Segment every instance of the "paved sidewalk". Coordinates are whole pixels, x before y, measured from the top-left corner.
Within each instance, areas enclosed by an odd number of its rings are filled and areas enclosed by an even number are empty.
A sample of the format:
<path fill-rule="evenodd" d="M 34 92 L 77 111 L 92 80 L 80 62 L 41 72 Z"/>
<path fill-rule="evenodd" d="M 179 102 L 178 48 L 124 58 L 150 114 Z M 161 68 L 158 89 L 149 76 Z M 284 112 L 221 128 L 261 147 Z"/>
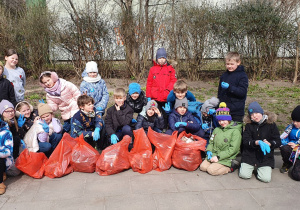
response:
<path fill-rule="evenodd" d="M 189 172 L 177 169 L 172 167 L 170 170 L 162 172 L 152 171 L 146 174 L 140 174 L 129 170 L 115 175 L 107 176 L 100 176 L 96 173 L 91 174 L 74 172 L 62 178 L 51 179 L 47 177 L 40 179 L 34 179 L 26 175 L 10 178 L 4 183 L 8 186 L 6 193 L 0 197 L 0 208 L 5 210 L 16 209 L 28 209 L 32 210 L 59 209 L 104 209 L 108 210 L 115 209 L 168 209 L 172 210 L 177 209 L 266 209 L 299 209 L 298 203 L 300 190 L 300 183 L 292 180 L 287 174 L 280 174 L 279 169 L 282 163 L 280 155 L 276 155 L 276 168 L 273 170 L 271 183 L 266 184 L 259 181 L 253 176 L 250 180 L 243 180 L 238 177 L 237 171 L 228 175 L 214 177 L 200 171 Z"/>

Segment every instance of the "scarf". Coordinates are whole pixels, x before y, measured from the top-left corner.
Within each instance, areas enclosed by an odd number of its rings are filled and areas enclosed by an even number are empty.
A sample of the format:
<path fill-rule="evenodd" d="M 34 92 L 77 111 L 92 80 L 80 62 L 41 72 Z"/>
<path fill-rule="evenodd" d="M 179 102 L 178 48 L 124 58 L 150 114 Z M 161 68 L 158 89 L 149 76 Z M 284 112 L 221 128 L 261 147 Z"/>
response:
<path fill-rule="evenodd" d="M 268 116 L 267 115 L 263 115 L 262 119 L 258 122 L 256 123 L 260 125 L 264 122 L 264 121 L 268 119 Z"/>
<path fill-rule="evenodd" d="M 61 94 L 61 88 L 60 79 L 58 79 L 58 80 L 54 85 L 53 87 L 49 88 L 45 88 L 45 91 L 51 95 L 54 96 L 60 96 Z"/>
<path fill-rule="evenodd" d="M 83 77 L 83 80 L 89 83 L 93 83 L 97 82 L 101 80 L 101 76 L 98 74 L 96 78 L 92 78 L 88 76 Z"/>
<path fill-rule="evenodd" d="M 85 111 L 81 109 L 81 113 L 82 111 L 87 117 L 94 118 L 96 114 L 95 115 L 95 111 L 89 112 L 85 112 Z"/>

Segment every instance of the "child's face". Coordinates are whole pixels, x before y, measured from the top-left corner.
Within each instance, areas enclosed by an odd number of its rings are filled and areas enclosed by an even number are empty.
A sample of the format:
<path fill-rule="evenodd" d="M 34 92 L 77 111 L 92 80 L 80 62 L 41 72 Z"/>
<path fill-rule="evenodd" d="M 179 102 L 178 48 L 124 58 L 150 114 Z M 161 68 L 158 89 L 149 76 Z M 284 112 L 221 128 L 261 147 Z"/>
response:
<path fill-rule="evenodd" d="M 15 68 L 18 63 L 18 55 L 16 54 L 14 54 L 10 56 L 5 56 L 6 63 L 9 67 L 13 67 Z"/>
<path fill-rule="evenodd" d="M 220 126 L 224 128 L 230 124 L 230 121 L 226 120 L 220 120 L 217 122 L 221 125 Z"/>
<path fill-rule="evenodd" d="M 40 115 L 41 120 L 47 122 L 45 123 L 50 124 L 52 120 L 52 113 L 47 113 L 43 114 L 41 117 Z"/>
<path fill-rule="evenodd" d="M 152 117 L 155 113 L 153 108 L 151 108 L 147 110 L 147 115 L 151 117 L 151 115 Z"/>
<path fill-rule="evenodd" d="M 114 97 L 115 104 L 119 106 L 119 107 L 124 105 L 124 103 L 126 99 L 126 97 L 124 96 L 120 97 L 120 96 L 115 97 L 117 96 Z"/>
<path fill-rule="evenodd" d="M 0 75 L 2 75 L 3 71 L 3 67 L 1 65 L 0 67 Z"/>
<path fill-rule="evenodd" d="M 28 105 L 24 105 L 20 108 L 19 112 L 23 115 L 24 115 L 25 118 L 29 118 L 31 113 L 30 107 Z"/>
<path fill-rule="evenodd" d="M 263 117 L 261 113 L 252 113 L 251 116 L 251 120 L 255 122 L 260 122 L 262 118 Z"/>
<path fill-rule="evenodd" d="M 84 104 L 84 106 L 80 106 L 80 109 L 84 111 L 85 112 L 92 112 L 94 109 L 94 104 L 91 102 L 87 103 L 89 104 Z"/>
<path fill-rule="evenodd" d="M 51 77 L 45 77 L 42 79 L 42 83 L 48 88 L 52 88 L 54 85 L 55 84 Z"/>
<path fill-rule="evenodd" d="M 2 115 L 3 115 L 4 118 L 10 120 L 14 118 L 15 116 L 15 110 L 13 108 L 9 108 L 5 110 Z"/>
<path fill-rule="evenodd" d="M 139 96 L 139 93 L 136 92 L 136 93 L 131 94 L 131 98 L 134 100 L 137 100 Z"/>
<path fill-rule="evenodd" d="M 226 69 L 231 72 L 235 71 L 240 64 L 240 60 L 239 62 L 237 62 L 233 59 L 226 59 Z"/>
<path fill-rule="evenodd" d="M 296 128 L 300 128 L 300 122 L 294 121 L 293 122 L 293 123 Z"/>
<path fill-rule="evenodd" d="M 181 99 L 185 98 L 187 91 L 182 92 L 178 91 L 174 92 L 177 99 Z"/>
<path fill-rule="evenodd" d="M 158 64 L 160 65 L 164 65 L 166 63 L 166 59 L 164 58 L 161 58 L 157 59 Z"/>
<path fill-rule="evenodd" d="M 92 78 L 96 78 L 98 74 L 97 72 L 91 72 L 87 74 L 89 75 L 88 76 Z"/>
<path fill-rule="evenodd" d="M 187 112 L 187 108 L 182 106 L 181 106 L 176 109 L 177 111 L 180 115 L 183 115 Z"/>

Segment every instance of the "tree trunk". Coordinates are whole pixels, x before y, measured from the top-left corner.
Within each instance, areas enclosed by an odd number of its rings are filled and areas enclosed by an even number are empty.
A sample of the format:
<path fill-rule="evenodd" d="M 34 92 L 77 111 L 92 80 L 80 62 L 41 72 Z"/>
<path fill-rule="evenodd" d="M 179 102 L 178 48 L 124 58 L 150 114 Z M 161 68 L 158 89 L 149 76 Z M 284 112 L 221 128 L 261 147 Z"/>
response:
<path fill-rule="evenodd" d="M 300 36 L 300 21 L 298 21 L 297 39 L 296 44 L 296 53 L 295 66 L 295 70 L 294 74 L 293 83 L 296 83 L 297 81 L 298 74 L 299 64 L 299 54 L 300 48 L 299 50 Z"/>

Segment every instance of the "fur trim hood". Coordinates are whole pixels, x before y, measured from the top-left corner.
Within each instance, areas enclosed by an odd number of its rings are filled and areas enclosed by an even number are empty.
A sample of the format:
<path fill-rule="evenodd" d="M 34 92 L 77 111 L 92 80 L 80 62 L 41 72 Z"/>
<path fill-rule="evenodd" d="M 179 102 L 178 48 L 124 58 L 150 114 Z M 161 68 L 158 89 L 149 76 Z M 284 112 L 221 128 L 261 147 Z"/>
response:
<path fill-rule="evenodd" d="M 277 121 L 277 115 L 275 113 L 271 112 L 265 111 L 264 115 L 267 115 L 268 117 L 267 122 L 265 123 L 271 124 Z M 252 123 L 250 116 L 251 115 L 246 114 L 248 115 L 245 115 L 244 120 L 243 120 L 245 124 Z"/>

